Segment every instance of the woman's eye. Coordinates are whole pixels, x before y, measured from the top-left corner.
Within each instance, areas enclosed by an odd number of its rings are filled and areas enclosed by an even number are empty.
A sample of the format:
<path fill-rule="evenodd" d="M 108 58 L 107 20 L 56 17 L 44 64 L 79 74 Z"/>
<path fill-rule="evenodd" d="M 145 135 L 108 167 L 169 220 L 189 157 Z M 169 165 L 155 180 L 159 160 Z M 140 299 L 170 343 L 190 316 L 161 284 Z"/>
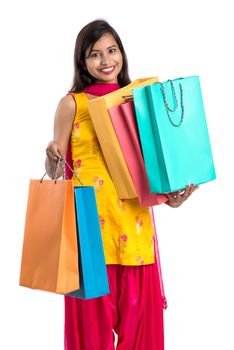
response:
<path fill-rule="evenodd" d="M 100 53 L 92 53 L 90 57 L 91 57 L 95 58 L 100 57 Z"/>
<path fill-rule="evenodd" d="M 113 48 L 108 51 L 111 53 L 113 53 L 117 51 L 115 50 L 117 49 Z"/>

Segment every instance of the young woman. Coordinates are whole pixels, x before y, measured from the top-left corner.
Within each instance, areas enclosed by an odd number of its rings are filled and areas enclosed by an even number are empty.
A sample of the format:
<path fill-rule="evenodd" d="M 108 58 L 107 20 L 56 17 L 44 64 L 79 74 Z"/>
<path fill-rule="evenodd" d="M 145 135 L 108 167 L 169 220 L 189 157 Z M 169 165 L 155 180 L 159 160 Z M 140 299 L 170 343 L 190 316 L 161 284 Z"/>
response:
<path fill-rule="evenodd" d="M 69 143 L 71 143 L 72 164 L 75 172 L 85 185 L 93 185 L 95 189 L 110 289 L 110 294 L 103 297 L 87 300 L 65 297 L 65 350 L 114 350 L 114 330 L 118 337 L 117 350 L 164 350 L 163 311 L 166 307 L 166 301 L 163 291 L 159 262 L 156 256 L 157 242 L 149 208 L 141 207 L 137 199 L 125 200 L 119 199 L 105 163 L 89 113 L 87 106 L 88 100 L 113 91 L 130 83 L 127 59 L 122 43 L 117 33 L 106 21 L 96 20 L 86 25 L 79 33 L 76 42 L 74 56 L 74 63 L 75 69 L 73 86 L 67 95 L 60 100 L 55 116 L 53 141 L 49 143 L 47 149 L 46 168 L 48 173 L 52 178 L 56 162 L 61 155 L 66 156 Z M 178 207 L 197 189 L 192 185 L 186 187 L 186 191 L 181 191 L 165 196 L 165 203 L 172 207 Z M 73 177 L 74 185 L 79 185 L 77 179 Z"/>

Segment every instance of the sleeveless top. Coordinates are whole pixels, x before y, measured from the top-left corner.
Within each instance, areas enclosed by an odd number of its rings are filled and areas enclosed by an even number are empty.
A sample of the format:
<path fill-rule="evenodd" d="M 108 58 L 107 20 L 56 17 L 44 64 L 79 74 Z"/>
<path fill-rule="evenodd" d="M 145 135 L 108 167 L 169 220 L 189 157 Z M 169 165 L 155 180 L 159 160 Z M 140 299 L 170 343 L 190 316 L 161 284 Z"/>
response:
<path fill-rule="evenodd" d="M 85 93 L 70 93 L 76 102 L 76 111 L 71 134 L 71 146 L 73 167 L 76 174 L 85 186 L 94 186 L 100 223 L 105 259 L 107 264 L 134 265 L 145 265 L 154 263 L 154 247 L 155 241 L 153 225 L 150 212 L 150 208 L 145 207 L 141 207 L 137 199 L 119 199 L 103 156 L 93 124 L 87 107 L 88 97 Z M 73 175 L 73 182 L 75 186 L 80 186 L 78 181 Z"/>

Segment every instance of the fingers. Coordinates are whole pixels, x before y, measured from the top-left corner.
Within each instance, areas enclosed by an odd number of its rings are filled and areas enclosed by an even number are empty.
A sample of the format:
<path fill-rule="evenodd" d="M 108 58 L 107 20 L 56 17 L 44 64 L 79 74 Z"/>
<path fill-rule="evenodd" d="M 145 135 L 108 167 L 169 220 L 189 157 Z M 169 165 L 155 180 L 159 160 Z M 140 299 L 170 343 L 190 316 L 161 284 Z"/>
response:
<path fill-rule="evenodd" d="M 175 192 L 167 193 L 166 194 L 166 195 L 168 199 L 169 200 L 167 204 L 173 207 L 178 207 L 186 200 L 187 200 L 190 195 L 200 187 L 198 186 L 195 187 L 193 183 L 192 185 L 189 186 L 188 184 L 185 189 L 186 190 L 179 190 Z"/>
<path fill-rule="evenodd" d="M 59 151 L 57 143 L 53 141 L 51 141 L 48 145 L 46 149 L 46 153 L 49 158 L 54 161 L 57 161 L 61 156 L 60 152 Z"/>
<path fill-rule="evenodd" d="M 181 197 L 183 200 L 184 201 L 189 197 L 192 184 L 191 186 L 187 185 L 181 196 Z"/>
<path fill-rule="evenodd" d="M 191 186 L 187 185 L 185 190 L 181 197 L 182 197 L 183 200 L 187 200 L 190 195 L 200 187 L 198 186 L 194 186 L 194 184 L 190 185 Z"/>

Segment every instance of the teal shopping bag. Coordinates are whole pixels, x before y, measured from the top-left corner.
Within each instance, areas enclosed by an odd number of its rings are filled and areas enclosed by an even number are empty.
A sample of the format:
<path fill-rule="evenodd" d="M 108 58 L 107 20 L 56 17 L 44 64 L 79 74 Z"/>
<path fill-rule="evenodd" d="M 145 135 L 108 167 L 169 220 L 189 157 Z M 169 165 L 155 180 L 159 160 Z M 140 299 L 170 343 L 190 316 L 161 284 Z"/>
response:
<path fill-rule="evenodd" d="M 192 77 L 170 80 L 164 83 L 158 83 L 143 87 L 133 89 L 133 97 L 142 148 L 148 178 L 151 192 L 156 193 L 160 193 L 173 192 L 185 188 L 187 184 L 191 184 L 198 185 L 215 179 L 216 177 L 203 102 L 199 78 L 197 75 Z"/>
<path fill-rule="evenodd" d="M 76 210 L 77 228 L 78 240 L 79 262 L 80 286 L 79 290 L 69 293 L 68 296 L 87 299 L 99 297 L 110 293 L 102 241 L 100 226 L 97 209 L 94 188 L 91 186 L 74 187 L 74 188 Z"/>

